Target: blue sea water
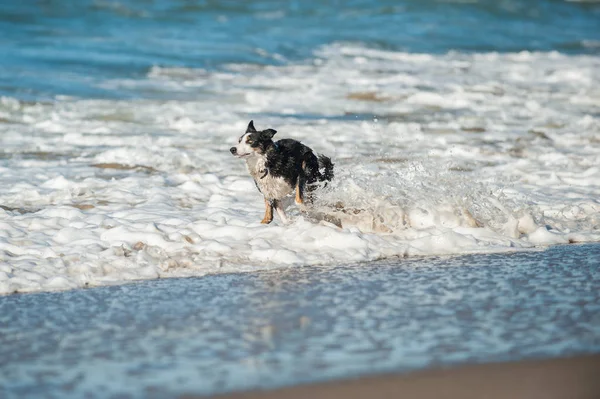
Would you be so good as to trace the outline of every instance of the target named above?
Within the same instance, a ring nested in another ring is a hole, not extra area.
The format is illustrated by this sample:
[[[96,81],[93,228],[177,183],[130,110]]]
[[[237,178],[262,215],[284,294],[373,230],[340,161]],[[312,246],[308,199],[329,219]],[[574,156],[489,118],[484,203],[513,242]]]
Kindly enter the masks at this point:
[[[0,296],[0,397],[102,395],[103,390],[146,397],[185,393],[264,387],[387,370],[402,371],[431,366],[598,352],[598,245],[553,248],[549,251],[406,260],[395,256],[522,250],[534,246],[600,240],[599,129],[600,2],[551,0],[259,1],[82,0],[0,1],[0,293],[67,290],[71,292]],[[260,127],[277,127],[279,136],[297,138],[335,158],[337,191],[344,201],[375,205],[374,223],[387,214],[395,223],[370,232],[304,223],[258,227],[263,205],[241,162],[227,152],[252,117]],[[146,283],[87,290],[77,289],[90,285],[118,284],[137,279],[155,279]],[[188,280],[156,278],[249,272]]]
[[[198,68],[217,70],[225,65],[239,63],[263,65],[280,65],[312,58],[319,47],[333,43],[356,43],[375,48],[421,53],[484,52],[552,51],[595,54],[600,53],[600,6],[599,2],[552,0],[483,0],[479,1],[447,0],[359,0],[347,1],[325,0],[190,1],[154,0],[81,0],[14,1],[4,0],[0,6],[0,95],[26,100],[51,100],[61,95],[88,98],[116,98],[169,97],[169,92],[151,93],[134,88],[106,89],[99,83],[111,79],[145,77],[152,66]]]

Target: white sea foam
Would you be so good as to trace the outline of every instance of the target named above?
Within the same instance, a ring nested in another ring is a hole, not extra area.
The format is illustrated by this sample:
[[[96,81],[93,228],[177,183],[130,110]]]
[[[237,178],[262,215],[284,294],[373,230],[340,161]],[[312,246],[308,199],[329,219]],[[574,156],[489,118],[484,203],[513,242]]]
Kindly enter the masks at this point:
[[[276,67],[233,65],[218,73],[157,66],[142,80],[104,82],[104,88],[125,86],[143,91],[149,89],[180,100],[93,100],[61,99],[51,104],[28,104],[9,98],[0,98],[0,183],[0,293],[66,289],[138,279],[363,261],[396,256],[506,251],[563,243],[600,240],[600,75],[600,57],[550,53],[422,55],[376,50],[340,44],[321,48],[310,62]],[[277,137],[297,138],[317,151],[331,156],[336,164],[336,179],[321,192],[316,208],[307,216],[290,206],[291,224],[261,225],[263,202],[241,161],[227,153],[252,117],[258,128],[277,128]]]

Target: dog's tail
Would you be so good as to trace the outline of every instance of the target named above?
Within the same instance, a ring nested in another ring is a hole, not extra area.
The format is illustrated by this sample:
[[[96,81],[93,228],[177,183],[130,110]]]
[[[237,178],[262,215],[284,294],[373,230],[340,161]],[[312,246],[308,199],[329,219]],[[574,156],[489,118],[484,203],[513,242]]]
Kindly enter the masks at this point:
[[[318,180],[322,182],[325,181],[331,181],[334,176],[334,165],[329,157],[321,154],[318,157],[319,172],[320,171],[319,175]]]
[[[318,187],[314,184],[318,182],[325,182],[325,186],[333,179],[334,175],[333,169],[334,165],[329,157],[322,155],[316,156],[311,152],[306,154],[305,159],[303,162],[302,166],[304,173],[305,182],[309,191],[312,191]]]

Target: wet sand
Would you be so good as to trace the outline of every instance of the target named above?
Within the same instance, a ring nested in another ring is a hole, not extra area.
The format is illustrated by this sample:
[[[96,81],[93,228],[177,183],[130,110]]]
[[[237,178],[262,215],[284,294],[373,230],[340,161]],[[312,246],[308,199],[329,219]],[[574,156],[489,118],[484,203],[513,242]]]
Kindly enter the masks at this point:
[[[385,397],[407,392],[406,397],[468,397],[487,397],[519,397],[536,397],[531,392],[540,392],[541,397],[581,397],[597,388],[591,370],[600,370],[597,358],[556,362],[499,364],[505,362],[573,357],[600,354],[600,244],[553,247],[543,251],[387,260],[339,267],[296,267],[279,271],[214,275],[200,278],[151,280],[133,284],[50,293],[0,296],[0,398],[56,398],[66,399],[119,397],[153,399],[195,397],[296,387],[262,394],[268,397]],[[470,364],[488,364],[492,366],[457,368]]]
[[[450,369],[431,370],[412,373],[407,375],[382,375],[291,387],[267,391],[257,391],[216,396],[220,399],[306,399],[333,399],[337,398],[352,399],[404,398],[437,399],[479,399],[483,398],[490,399],[522,398],[533,399],[596,399],[600,397],[600,355],[569,358],[466,366]],[[194,399],[194,396],[184,396],[183,399]]]

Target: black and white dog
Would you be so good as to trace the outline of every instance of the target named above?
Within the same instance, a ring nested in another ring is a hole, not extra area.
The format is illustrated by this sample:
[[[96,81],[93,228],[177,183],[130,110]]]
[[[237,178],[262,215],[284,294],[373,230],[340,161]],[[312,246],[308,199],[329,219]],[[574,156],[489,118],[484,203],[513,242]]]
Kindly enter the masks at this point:
[[[261,223],[268,224],[273,220],[273,207],[277,211],[282,221],[287,224],[287,220],[284,210],[282,200],[295,190],[295,202],[301,205],[313,202],[313,192],[317,187],[318,182],[332,181],[333,175],[333,164],[330,158],[323,155],[315,156],[312,149],[293,139],[284,139],[274,142],[272,139],[276,131],[272,129],[257,131],[251,120],[246,131],[239,139],[237,146],[231,148],[230,152],[235,156],[246,160],[247,167],[257,187],[264,197],[266,210],[265,215]]]

